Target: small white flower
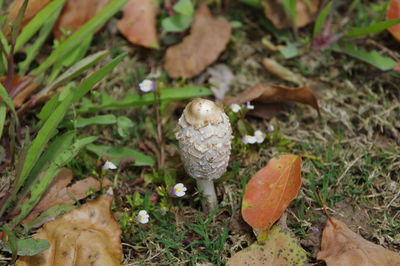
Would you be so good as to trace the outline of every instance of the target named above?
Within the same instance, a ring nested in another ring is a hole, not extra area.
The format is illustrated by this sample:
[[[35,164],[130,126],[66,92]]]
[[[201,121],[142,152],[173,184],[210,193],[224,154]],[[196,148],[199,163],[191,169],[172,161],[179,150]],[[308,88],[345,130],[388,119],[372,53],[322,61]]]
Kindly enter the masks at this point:
[[[256,137],[256,141],[257,143],[261,143],[265,140],[266,134],[264,133],[260,130],[256,130],[254,134],[255,139]]]
[[[185,195],[185,191],[188,189],[183,185],[185,184],[179,183],[177,184],[173,187],[173,188],[171,192],[171,195],[178,196],[176,197],[181,197]]]
[[[110,161],[107,160],[102,167],[103,170],[113,170],[117,169],[117,166]]]
[[[145,92],[149,92],[154,91],[156,90],[155,83],[151,80],[146,79],[142,81],[139,85],[141,91]]]
[[[269,132],[270,132],[274,131],[274,126],[272,125],[268,125],[267,130]]]
[[[149,216],[146,210],[141,210],[136,217],[136,220],[141,223],[144,224],[148,223],[149,221]]]
[[[231,108],[232,112],[236,113],[240,111],[241,110],[241,106],[237,104],[234,104],[230,105],[230,110]]]
[[[252,106],[250,102],[247,102],[246,105],[246,109],[251,110],[253,110],[255,108],[253,104]]]
[[[246,136],[243,136],[242,141],[245,144],[253,144],[257,142],[257,141],[256,137],[248,135],[244,135]]]

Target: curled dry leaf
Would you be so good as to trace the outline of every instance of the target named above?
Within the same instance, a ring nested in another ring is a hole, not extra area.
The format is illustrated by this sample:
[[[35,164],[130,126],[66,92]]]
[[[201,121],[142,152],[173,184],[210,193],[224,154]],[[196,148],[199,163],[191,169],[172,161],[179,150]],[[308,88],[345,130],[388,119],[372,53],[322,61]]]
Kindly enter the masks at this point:
[[[22,26],[26,25],[36,14],[48,4],[51,0],[29,0],[28,3],[23,20],[22,21]],[[18,13],[24,2],[24,0],[14,0],[10,5],[7,12],[7,22],[9,22],[13,20],[18,14]],[[10,29],[7,27],[8,23],[4,23],[4,30],[6,35],[10,34]]]
[[[272,59],[268,58],[264,58],[263,60],[263,64],[266,69],[273,74],[283,79],[294,83],[298,85],[299,86],[303,86],[305,83],[305,79],[301,76],[293,72],[280,64],[276,61]]]
[[[200,4],[200,6],[196,12],[195,18],[191,28],[190,34],[179,44],[168,48],[166,54],[164,67],[172,78],[183,77],[190,78],[199,74],[208,66],[213,63],[224,50],[230,38],[231,32],[231,27],[228,22],[215,19],[209,15],[210,12],[208,8],[205,4]]]
[[[111,1],[109,0],[84,0],[86,1],[78,0],[68,0],[65,4],[61,14],[53,30],[55,38],[59,39],[63,35],[63,31],[68,32],[74,32],[87,22],[93,17]]]
[[[400,0],[391,0],[387,10],[387,12],[386,16],[387,20],[396,19],[400,18]],[[395,39],[396,38],[399,42],[400,40],[400,24],[397,24],[393,26],[388,28],[389,31]]]
[[[265,240],[262,244],[258,243],[254,243],[249,247],[237,253],[229,259],[227,266],[235,266],[250,265],[255,266],[272,265],[276,266],[293,265],[306,265],[307,257],[306,253],[297,242],[297,241],[291,234],[291,233],[283,229],[276,224],[268,233]]]
[[[234,97],[224,99],[225,105],[230,105],[234,103],[241,104],[251,101],[255,103],[255,110],[249,113],[263,118],[269,119],[281,111],[281,106],[276,103],[278,103],[290,101],[297,102],[309,105],[316,109],[319,113],[319,108],[317,100],[311,88],[307,87],[291,88],[277,85],[265,84],[259,84],[244,91]]]
[[[158,12],[159,5],[157,0],[130,0],[125,6],[123,11],[123,15],[122,19],[118,21],[117,26],[119,30],[131,43],[142,46],[150,48],[159,48],[159,44],[157,36],[156,20],[156,16]]]
[[[89,202],[65,214],[61,217],[51,222],[46,223],[43,227],[33,238],[44,239],[50,242],[50,248],[34,256],[27,256],[21,257],[17,262],[17,266],[33,266],[56,265],[106,265],[108,266],[119,265],[122,258],[122,251],[120,238],[121,232],[118,222],[115,219],[111,210],[112,198],[112,190],[110,189],[106,195],[101,196],[97,199]]]
[[[247,185],[242,205],[242,215],[244,220],[256,231],[260,233],[266,232],[281,216],[292,200],[296,197],[301,185],[301,157],[296,155],[282,155],[277,158],[271,159],[266,166],[257,172],[250,180]]]
[[[102,186],[104,187],[109,185],[110,181],[106,179],[107,181],[102,184],[99,181],[92,177],[89,177],[78,181],[72,185],[68,186],[71,182],[73,177],[71,171],[66,168],[62,168],[51,186],[44,195],[40,201],[28,216],[24,219],[23,223],[28,223],[32,221],[42,212],[54,206],[62,204],[74,204],[76,200],[80,200],[88,196],[87,192],[91,189],[95,191],[100,190]]]
[[[340,265],[357,266],[361,265],[370,266],[377,266],[381,265],[390,266],[396,266],[400,265],[400,255],[396,253],[366,240],[349,229],[346,224],[334,218],[329,218],[323,232],[321,244],[321,250],[317,255],[317,259],[325,261],[328,266],[342,266]]]
[[[283,6],[282,1],[276,0],[262,0],[261,4],[262,3],[266,17],[271,20],[275,27],[279,29],[288,28],[292,26],[292,19],[290,15],[286,13]],[[313,21],[315,15],[318,10],[319,0],[313,0],[309,1],[305,0],[296,0],[296,16],[295,27],[299,28],[305,26]]]

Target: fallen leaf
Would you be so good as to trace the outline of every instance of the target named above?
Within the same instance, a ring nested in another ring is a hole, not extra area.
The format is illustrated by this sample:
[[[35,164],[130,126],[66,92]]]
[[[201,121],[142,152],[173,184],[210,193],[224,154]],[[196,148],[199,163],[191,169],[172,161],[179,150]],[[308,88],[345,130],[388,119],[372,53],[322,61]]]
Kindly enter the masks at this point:
[[[50,242],[50,248],[34,256],[22,256],[17,262],[16,266],[33,266],[56,265],[106,265],[108,266],[119,265],[122,258],[122,250],[120,238],[121,234],[121,230],[118,223],[115,219],[111,209],[113,195],[111,188],[106,195],[101,196],[97,199],[89,202],[65,214],[61,217],[51,222],[46,223],[40,231],[32,237],[36,239],[44,239]]]
[[[273,74],[283,79],[294,83],[298,85],[299,86],[304,86],[305,82],[305,78],[293,72],[280,64],[276,61],[272,59],[266,58],[263,59],[263,64],[266,69]]]
[[[266,118],[262,112],[264,111],[260,107],[267,109],[267,117],[271,114],[275,114],[279,112],[280,106],[275,104],[288,101],[297,102],[310,105],[314,108],[319,112],[319,108],[317,100],[311,88],[306,86],[297,88],[291,88],[277,85],[265,84],[260,84],[245,90],[234,97],[227,98],[223,101],[228,106],[234,103],[241,104],[248,102],[255,102],[255,109],[249,113],[263,118]],[[269,111],[273,111],[270,114]]]
[[[343,265],[352,266],[357,266],[361,265],[366,266],[377,266],[381,265],[390,266],[396,266],[400,265],[400,255],[396,253],[366,240],[349,229],[346,224],[334,218],[329,218],[323,232],[321,244],[321,250],[317,255],[317,259],[325,261],[328,266],[339,266]]]
[[[400,0],[391,0],[387,10],[386,18],[387,20],[396,19],[400,18]],[[388,30],[394,38],[396,38],[399,42],[400,40],[400,24],[396,24],[396,25],[389,27]]]
[[[293,199],[296,197],[301,185],[301,157],[297,155],[282,155],[278,157],[271,159],[266,166],[257,172],[250,180],[247,185],[242,205],[242,215],[244,219],[253,229],[259,233],[265,232],[277,221]]]
[[[166,52],[164,68],[165,67],[171,77],[175,78],[180,77],[190,78],[199,74],[215,61],[224,50],[230,38],[231,32],[231,27],[229,23],[225,21],[218,20],[208,15],[210,11],[204,3],[202,3],[196,12],[195,18],[189,35],[185,37],[181,43],[174,46],[169,47]]]
[[[125,6],[123,11],[123,15],[122,19],[118,21],[117,26],[119,30],[131,43],[149,48],[159,48],[159,44],[157,36],[156,20],[157,12],[158,14],[159,5],[157,0],[130,0]]]
[[[38,86],[38,84],[34,82],[33,81],[31,77],[27,76],[21,76],[15,75],[12,82],[10,91],[9,92],[9,96],[13,99],[13,103],[16,108],[22,106],[25,101],[35,90]],[[0,81],[4,86],[6,82],[7,82],[6,77],[0,77]],[[17,92],[13,91],[16,89],[19,91]],[[20,86],[22,87],[20,88],[16,88]],[[1,98],[0,101],[1,103]]]
[[[29,0],[28,3],[22,22],[22,26],[24,26],[42,9],[52,0]],[[7,21],[4,25],[4,32],[6,36],[10,33],[10,29],[7,25],[16,17],[24,2],[24,0],[14,0],[10,5],[7,12]]]
[[[272,22],[277,29],[282,29],[292,27],[292,20],[289,14],[286,13],[283,6],[282,1],[276,0],[262,0],[261,3],[263,5],[264,9],[265,16]],[[318,10],[319,0],[314,0],[310,1],[304,0],[297,0],[296,3],[296,17],[295,26],[298,28],[305,26],[313,21],[315,15]]]
[[[99,181],[92,177],[89,177],[78,181],[72,185],[68,186],[71,182],[73,177],[71,171],[66,168],[62,168],[51,186],[44,195],[40,201],[26,218],[24,219],[23,224],[32,222],[40,213],[52,207],[57,205],[64,204],[72,205],[77,201],[75,200],[80,200],[88,196],[87,192],[91,189],[94,191],[97,191],[101,189],[102,185]],[[107,181],[103,183],[103,187],[110,185],[110,181],[106,179]]]
[[[68,0],[65,4],[61,14],[59,17],[57,22],[53,29],[54,37],[58,39],[65,34],[62,32],[69,32],[73,33],[92,18],[108,4],[111,0],[84,0],[86,1],[78,0]]]
[[[208,67],[207,72],[210,76],[208,80],[208,81],[211,85],[210,88],[214,94],[216,99],[218,100],[222,100],[227,92],[229,91],[232,84],[235,78],[234,74],[232,72],[228,66],[224,64],[218,64],[209,68]]]
[[[290,232],[283,230],[280,226],[276,225],[270,230],[266,236],[265,242],[261,243],[254,243],[249,247],[237,253],[228,260],[227,265],[232,266],[253,265],[251,266],[274,265],[272,266],[306,265],[307,257],[306,253],[297,242],[297,240],[292,236]]]

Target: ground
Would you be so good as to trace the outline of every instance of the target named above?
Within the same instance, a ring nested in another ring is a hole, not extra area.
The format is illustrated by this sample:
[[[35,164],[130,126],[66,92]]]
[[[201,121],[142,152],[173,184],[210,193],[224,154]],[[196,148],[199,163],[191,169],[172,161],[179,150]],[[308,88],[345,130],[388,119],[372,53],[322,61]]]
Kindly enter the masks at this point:
[[[255,239],[251,229],[240,217],[241,200],[244,185],[253,174],[275,155],[283,153],[304,154],[302,166],[303,185],[298,197],[294,200],[287,211],[289,227],[309,253],[312,264],[316,263],[315,256],[320,246],[320,239],[326,217],[318,197],[319,192],[331,215],[347,223],[350,228],[367,239],[395,251],[400,251],[400,185],[399,181],[400,163],[400,148],[399,117],[400,112],[398,78],[378,70],[366,64],[339,53],[314,51],[309,49],[301,56],[287,60],[277,58],[282,64],[312,80],[321,110],[320,116],[311,107],[292,104],[280,115],[271,122],[251,117],[247,118],[255,130],[273,124],[292,143],[283,148],[278,145],[266,144],[249,148],[247,156],[239,158],[233,153],[228,172],[228,178],[216,186],[220,207],[209,217],[202,212],[199,202],[194,200],[196,193],[193,181],[182,172],[178,172],[178,180],[188,185],[189,192],[186,198],[175,201],[176,208],[165,216],[155,213],[152,222],[144,226],[130,225],[123,236],[125,255],[124,262],[133,265],[169,265],[198,264],[209,265],[222,264],[236,252],[250,245]],[[235,73],[235,81],[230,95],[262,82],[278,84],[287,84],[267,72],[260,63],[263,57],[276,56],[263,47],[260,40],[263,36],[272,36],[256,22],[261,18],[251,10],[239,14],[234,5],[232,10],[226,16],[240,20],[244,26],[234,30],[232,40],[218,62],[227,64]],[[102,33],[103,45],[109,48],[128,51],[128,56],[102,87],[117,98],[127,92],[137,92],[137,84],[145,73],[161,68],[159,62],[165,50],[151,51],[131,46],[119,36],[107,37],[109,33]],[[382,52],[398,55],[395,49],[398,45],[389,33],[385,32],[353,43],[367,49],[379,46],[388,47]],[[141,127],[140,123],[152,115],[153,108],[122,111]],[[153,187],[140,184],[125,189],[124,193],[144,192]],[[166,139],[172,150],[171,157],[176,158],[176,142],[172,137]],[[168,132],[176,121],[184,105],[180,104],[175,111]],[[311,28],[300,30],[300,36],[310,34]],[[187,83],[195,83],[194,78]]]

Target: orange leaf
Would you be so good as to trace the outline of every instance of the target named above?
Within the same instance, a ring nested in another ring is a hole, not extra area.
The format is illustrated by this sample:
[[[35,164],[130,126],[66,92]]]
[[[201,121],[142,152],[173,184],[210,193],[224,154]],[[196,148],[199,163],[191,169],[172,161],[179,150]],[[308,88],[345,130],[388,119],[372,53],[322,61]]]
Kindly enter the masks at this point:
[[[293,155],[282,155],[277,158],[271,159],[266,166],[257,172],[250,180],[247,185],[242,205],[242,215],[245,221],[253,227],[253,229],[261,233],[267,230],[278,220],[289,204],[296,196],[301,186],[301,157]]]
[[[334,218],[329,218],[323,232],[321,244],[321,250],[317,255],[317,260],[324,260],[328,266],[336,266],[347,265],[351,266],[366,265],[377,265],[396,266],[400,265],[400,255],[366,240],[349,229],[346,224]]]
[[[21,257],[17,262],[16,266],[33,266],[56,265],[106,265],[112,266],[119,265],[122,258],[122,251],[120,238],[121,234],[121,230],[111,210],[112,200],[112,190],[110,189],[106,195],[101,196],[97,199],[89,202],[65,214],[61,217],[51,222],[46,223],[40,231],[33,237],[50,241],[50,248],[34,256]]]
[[[119,30],[131,43],[150,48],[159,48],[159,43],[157,37],[156,20],[156,16],[159,8],[157,0],[130,0],[125,6],[123,11],[123,15],[122,19],[118,21],[117,26]]]
[[[201,4],[196,13],[194,21],[191,28],[191,33],[179,44],[168,48],[166,54],[164,67],[172,78],[182,77],[191,78],[201,73],[204,69],[215,61],[224,50],[230,38],[231,32],[231,27],[229,23],[225,21],[218,20],[210,16],[208,8],[205,4]]]
[[[387,17],[386,15],[387,20],[396,19],[400,18],[400,0],[392,0],[389,5],[387,12]],[[396,38],[399,42],[400,40],[400,24],[397,24],[393,26],[388,28],[389,31],[395,39]]]
[[[62,31],[69,31],[74,32],[96,15],[99,11],[105,7],[111,0],[68,0],[64,6],[63,10],[53,30],[55,38],[59,39],[63,35]]]
[[[275,27],[279,29],[288,28],[292,26],[292,20],[290,16],[285,12],[283,5],[280,0],[262,0],[262,4],[264,8],[265,16],[273,23]],[[310,1],[304,0],[296,0],[296,17],[295,26],[298,28],[305,26],[313,21],[315,15],[318,10],[319,0],[314,0]]]

